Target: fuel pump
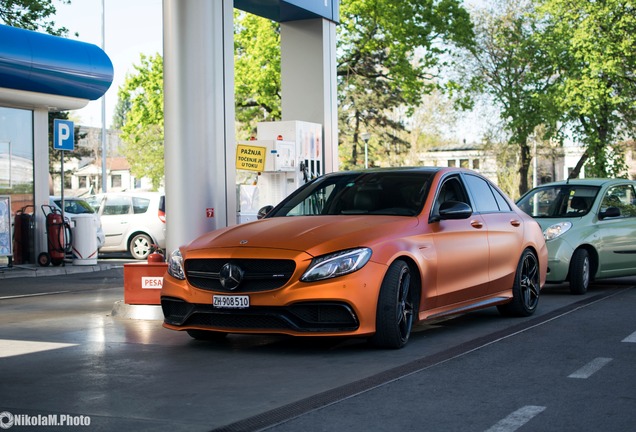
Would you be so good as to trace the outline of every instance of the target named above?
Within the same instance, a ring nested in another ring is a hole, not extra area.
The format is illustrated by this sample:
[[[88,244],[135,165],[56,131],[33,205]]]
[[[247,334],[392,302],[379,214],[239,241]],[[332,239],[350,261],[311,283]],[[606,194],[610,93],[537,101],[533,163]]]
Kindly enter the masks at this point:
[[[322,128],[320,124],[298,121],[283,121],[279,122],[260,122],[257,126],[257,140],[237,141],[237,170],[252,171],[257,179],[251,184],[241,184],[237,186],[239,210],[237,219],[239,223],[255,220],[259,209],[266,205],[275,205],[305,183],[322,174],[323,161]]]

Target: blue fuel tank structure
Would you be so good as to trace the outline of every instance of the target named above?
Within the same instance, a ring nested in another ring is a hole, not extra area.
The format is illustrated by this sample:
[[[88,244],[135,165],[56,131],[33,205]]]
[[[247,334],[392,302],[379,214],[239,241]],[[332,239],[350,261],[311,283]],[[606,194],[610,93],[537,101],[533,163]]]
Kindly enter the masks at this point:
[[[96,100],[103,96],[112,84],[114,72],[112,62],[103,50],[96,45],[4,25],[0,25],[0,87],[4,88],[83,99]]]

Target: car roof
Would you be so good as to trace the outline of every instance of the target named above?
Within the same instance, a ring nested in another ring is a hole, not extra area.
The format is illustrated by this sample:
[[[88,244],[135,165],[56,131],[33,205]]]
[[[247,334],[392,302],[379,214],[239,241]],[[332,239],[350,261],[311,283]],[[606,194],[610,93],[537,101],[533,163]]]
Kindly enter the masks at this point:
[[[627,182],[628,183],[636,184],[636,182],[628,179],[614,178],[586,178],[584,179],[577,179],[565,180],[554,182],[542,184],[536,187],[546,187],[558,185],[567,185],[590,186],[599,186],[615,184],[623,183]]]
[[[374,168],[346,171],[338,171],[324,174],[324,176],[345,175],[357,175],[367,173],[410,173],[415,172],[430,173],[434,173],[445,170],[454,172],[461,171],[470,172],[472,171],[460,168],[435,167],[427,166],[418,166],[414,167],[388,167]]]

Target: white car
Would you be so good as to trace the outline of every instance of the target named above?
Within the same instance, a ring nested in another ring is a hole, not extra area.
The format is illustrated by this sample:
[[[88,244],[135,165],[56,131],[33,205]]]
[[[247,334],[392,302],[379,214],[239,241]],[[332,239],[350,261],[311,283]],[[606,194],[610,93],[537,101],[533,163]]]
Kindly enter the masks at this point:
[[[105,242],[105,236],[99,216],[91,205],[83,199],[74,197],[64,197],[64,217],[72,221],[76,215],[83,214],[89,214],[93,215],[93,220],[95,225],[97,238],[97,247],[100,248]],[[53,196],[49,196],[49,205],[61,211],[62,203],[61,197]]]
[[[157,192],[130,192],[108,193],[89,196],[85,199],[97,212],[100,216],[105,236],[105,244],[99,248],[100,252],[128,252],[136,259],[146,259],[157,245],[160,249],[165,248],[165,197],[163,193]]]

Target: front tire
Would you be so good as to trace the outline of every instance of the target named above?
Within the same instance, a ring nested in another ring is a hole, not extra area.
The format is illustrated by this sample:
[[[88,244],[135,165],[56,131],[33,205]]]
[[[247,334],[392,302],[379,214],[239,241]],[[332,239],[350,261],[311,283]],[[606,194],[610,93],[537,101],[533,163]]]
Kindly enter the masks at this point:
[[[574,252],[570,265],[570,293],[576,295],[582,295],[586,293],[588,289],[590,281],[590,262],[589,253],[584,249],[579,249]]]
[[[139,260],[147,259],[152,250],[152,239],[148,235],[141,233],[143,234],[136,234],[130,242],[129,247],[129,251],[133,258]]]
[[[377,347],[397,349],[401,348],[408,342],[411,332],[413,323],[414,305],[411,283],[412,278],[409,266],[404,261],[398,260],[390,265],[381,286],[376,315],[376,333],[370,338],[370,342]]]
[[[510,303],[499,305],[498,309],[501,314],[507,316],[531,316],[535,311],[539,302],[540,290],[540,280],[538,260],[532,251],[525,249],[518,264],[512,289],[513,297]]]

